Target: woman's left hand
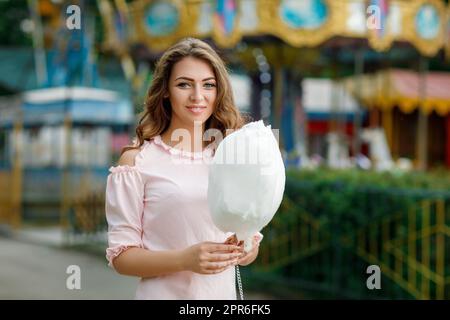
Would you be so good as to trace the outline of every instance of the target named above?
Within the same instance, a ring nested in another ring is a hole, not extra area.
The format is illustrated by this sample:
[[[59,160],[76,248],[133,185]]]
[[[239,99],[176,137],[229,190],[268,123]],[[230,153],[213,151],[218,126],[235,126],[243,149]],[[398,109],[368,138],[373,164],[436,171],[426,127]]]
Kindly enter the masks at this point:
[[[238,265],[245,266],[246,266],[252,263],[256,258],[259,252],[259,245],[258,236],[254,236],[252,240],[252,249],[248,252],[243,251],[243,254],[239,257],[238,261]],[[237,243],[237,239],[235,235],[233,235],[226,240],[225,243],[233,244],[238,244],[243,250],[244,243],[245,242],[241,241]]]
[[[250,264],[257,258],[259,251],[259,243],[256,238],[257,237],[253,237],[252,242],[252,249],[248,252],[244,251],[242,256],[238,259],[238,264],[242,266],[246,266]],[[241,241],[238,245],[243,247],[244,245],[243,241]]]

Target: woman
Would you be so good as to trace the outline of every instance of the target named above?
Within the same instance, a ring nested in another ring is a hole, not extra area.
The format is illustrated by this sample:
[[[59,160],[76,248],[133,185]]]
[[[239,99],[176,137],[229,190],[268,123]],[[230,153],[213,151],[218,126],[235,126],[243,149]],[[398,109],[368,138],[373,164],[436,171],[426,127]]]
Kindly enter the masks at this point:
[[[234,237],[221,231],[215,227],[210,216],[207,203],[208,161],[212,156],[219,140],[218,133],[224,136],[229,129],[239,129],[243,123],[242,117],[234,105],[231,87],[225,65],[215,51],[207,43],[188,37],[166,51],[157,64],[145,105],[145,112],[136,130],[137,138],[134,146],[124,148],[118,166],[110,168],[106,190],[106,214],[109,227],[107,257],[111,266],[121,274],[142,277],[136,293],[136,299],[236,299],[234,265],[249,265],[257,257],[260,235],[255,235],[254,249],[246,254]],[[217,140],[208,143],[202,137],[213,130]]]

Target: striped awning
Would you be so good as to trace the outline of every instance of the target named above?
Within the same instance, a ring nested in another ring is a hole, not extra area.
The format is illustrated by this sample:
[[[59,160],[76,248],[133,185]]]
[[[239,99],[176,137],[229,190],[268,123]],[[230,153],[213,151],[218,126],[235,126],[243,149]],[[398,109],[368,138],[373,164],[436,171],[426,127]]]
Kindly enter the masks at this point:
[[[409,113],[420,107],[427,114],[434,111],[438,114],[444,116],[450,112],[450,73],[446,72],[427,72],[423,77],[418,73],[410,70],[394,69],[390,69],[368,75],[356,76],[344,79],[344,85],[352,94],[356,98],[360,100],[362,105],[368,108],[378,108],[383,110],[387,110],[398,106],[404,113]]]

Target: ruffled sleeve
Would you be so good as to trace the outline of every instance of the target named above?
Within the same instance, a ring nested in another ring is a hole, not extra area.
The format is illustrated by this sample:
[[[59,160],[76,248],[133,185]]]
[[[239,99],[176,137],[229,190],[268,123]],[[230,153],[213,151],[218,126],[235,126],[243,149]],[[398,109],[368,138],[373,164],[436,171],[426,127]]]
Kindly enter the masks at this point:
[[[111,167],[107,182],[105,198],[105,205],[106,217],[108,225],[108,247],[106,251],[106,257],[109,263],[109,266],[113,267],[113,260],[124,251],[131,247],[142,247],[142,219],[144,204],[144,184],[137,167],[123,166]]]

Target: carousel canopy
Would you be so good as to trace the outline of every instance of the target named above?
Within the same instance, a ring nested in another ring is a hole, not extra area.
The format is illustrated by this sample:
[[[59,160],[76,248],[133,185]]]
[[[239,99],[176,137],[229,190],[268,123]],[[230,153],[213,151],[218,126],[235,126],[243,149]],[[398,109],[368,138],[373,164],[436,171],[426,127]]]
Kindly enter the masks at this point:
[[[450,73],[444,72],[427,72],[422,76],[418,73],[413,71],[397,69],[390,69],[381,71],[368,75],[350,77],[343,80],[344,86],[356,97],[361,100],[363,105],[369,108],[376,107],[385,110],[398,106],[403,112],[408,113],[420,108],[427,114],[434,111],[443,116],[450,112]]]
[[[201,38],[212,38],[217,45],[228,48],[233,48],[245,37],[274,36],[295,47],[315,47],[332,38],[338,37],[367,39],[370,46],[379,52],[390,49],[395,42],[410,43],[426,56],[434,56],[446,44],[449,7],[441,0],[257,0],[220,0],[212,1],[206,0],[190,1],[168,0],[135,0],[128,3],[124,1],[115,1],[116,7],[109,0],[98,0],[106,32],[104,47],[123,53],[129,43],[144,43],[155,51],[161,51],[180,39],[189,36]],[[114,20],[114,11],[119,13],[120,19]]]

